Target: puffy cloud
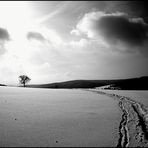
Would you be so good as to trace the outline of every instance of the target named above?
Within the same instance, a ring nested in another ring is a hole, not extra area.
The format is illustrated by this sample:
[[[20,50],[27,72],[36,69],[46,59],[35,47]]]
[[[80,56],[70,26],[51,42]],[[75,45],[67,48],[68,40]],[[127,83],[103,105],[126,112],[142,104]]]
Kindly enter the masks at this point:
[[[4,54],[6,50],[5,47],[5,42],[10,40],[10,38],[9,34],[7,30],[3,28],[0,28],[0,55]]]
[[[78,36],[80,35],[80,33],[77,29],[73,29],[70,33]]]
[[[9,34],[7,30],[3,28],[0,28],[0,40],[6,41],[10,39]]]
[[[78,23],[76,27],[77,31],[86,34],[88,38],[95,39],[99,39],[106,42],[107,43],[111,46],[116,48],[122,51],[127,51],[132,52],[136,50],[136,51],[145,52],[147,46],[148,32],[148,24],[146,24],[142,18],[133,18],[131,17],[127,14],[119,12],[113,13],[96,12],[92,12],[84,15],[84,16]]]
[[[29,31],[28,32],[26,36],[26,37],[28,40],[32,39],[36,39],[34,40],[39,41],[43,43],[45,41],[48,45],[48,43],[51,44],[55,44],[53,45],[57,44],[61,44],[62,43],[62,39],[58,33],[53,29],[49,29],[46,27],[42,27],[44,26],[40,27],[33,28]]]
[[[43,35],[38,32],[28,32],[27,35],[27,39],[29,40],[33,39],[43,42],[41,41],[45,41],[45,39]]]
[[[97,22],[96,21],[96,26],[94,26],[94,29],[97,31],[99,28],[99,33],[104,36],[107,40],[112,42],[115,43],[119,40],[120,41],[126,42],[127,44],[135,46],[143,45],[144,43],[147,39],[147,35],[148,25],[143,22],[142,19],[131,19],[126,17],[128,16],[120,15],[122,16],[111,15],[107,15],[103,17]]]

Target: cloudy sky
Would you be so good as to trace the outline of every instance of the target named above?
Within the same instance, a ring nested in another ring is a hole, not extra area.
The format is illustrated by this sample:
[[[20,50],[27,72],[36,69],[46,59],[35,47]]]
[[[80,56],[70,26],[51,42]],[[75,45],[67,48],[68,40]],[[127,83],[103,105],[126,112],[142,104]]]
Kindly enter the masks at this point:
[[[11,84],[18,84],[18,76],[22,74],[27,74],[32,80],[29,82],[33,84],[42,83],[46,83],[64,81],[78,79],[112,79],[138,77],[148,75],[148,15],[146,5],[144,2],[112,1],[15,1],[0,1],[0,83]]]

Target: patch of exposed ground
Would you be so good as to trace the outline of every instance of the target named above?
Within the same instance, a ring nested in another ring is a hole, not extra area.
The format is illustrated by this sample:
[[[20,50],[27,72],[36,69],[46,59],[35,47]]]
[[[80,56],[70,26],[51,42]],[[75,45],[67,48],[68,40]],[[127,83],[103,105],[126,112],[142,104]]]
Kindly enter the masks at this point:
[[[117,147],[148,147],[148,108],[139,102],[136,101],[128,97],[118,95],[105,92],[99,90],[91,89],[87,89],[87,91],[91,91],[96,93],[108,96],[113,98],[118,101],[119,106],[123,114],[122,115],[121,120],[119,126],[119,137],[117,145]]]

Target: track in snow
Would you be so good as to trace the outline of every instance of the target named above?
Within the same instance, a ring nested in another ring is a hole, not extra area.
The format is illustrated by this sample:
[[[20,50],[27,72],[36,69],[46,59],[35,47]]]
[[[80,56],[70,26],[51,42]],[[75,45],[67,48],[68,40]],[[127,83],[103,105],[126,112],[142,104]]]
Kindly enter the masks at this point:
[[[146,107],[147,106],[145,106],[139,102],[137,102],[134,100],[128,97],[122,96],[116,94],[104,92],[99,90],[91,89],[85,89],[88,91],[94,92],[99,94],[108,96],[113,98],[118,101],[119,106],[122,112],[123,112],[119,126],[119,137],[117,145],[117,147],[139,147],[148,147],[148,111]]]

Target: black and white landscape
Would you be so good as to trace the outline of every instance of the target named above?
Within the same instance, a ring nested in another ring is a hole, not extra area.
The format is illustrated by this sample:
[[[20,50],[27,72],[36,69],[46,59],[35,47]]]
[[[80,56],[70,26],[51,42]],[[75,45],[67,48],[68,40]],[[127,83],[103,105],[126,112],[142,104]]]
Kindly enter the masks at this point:
[[[148,147],[148,44],[148,19],[147,6],[145,1],[0,1],[0,147],[101,147]]]

